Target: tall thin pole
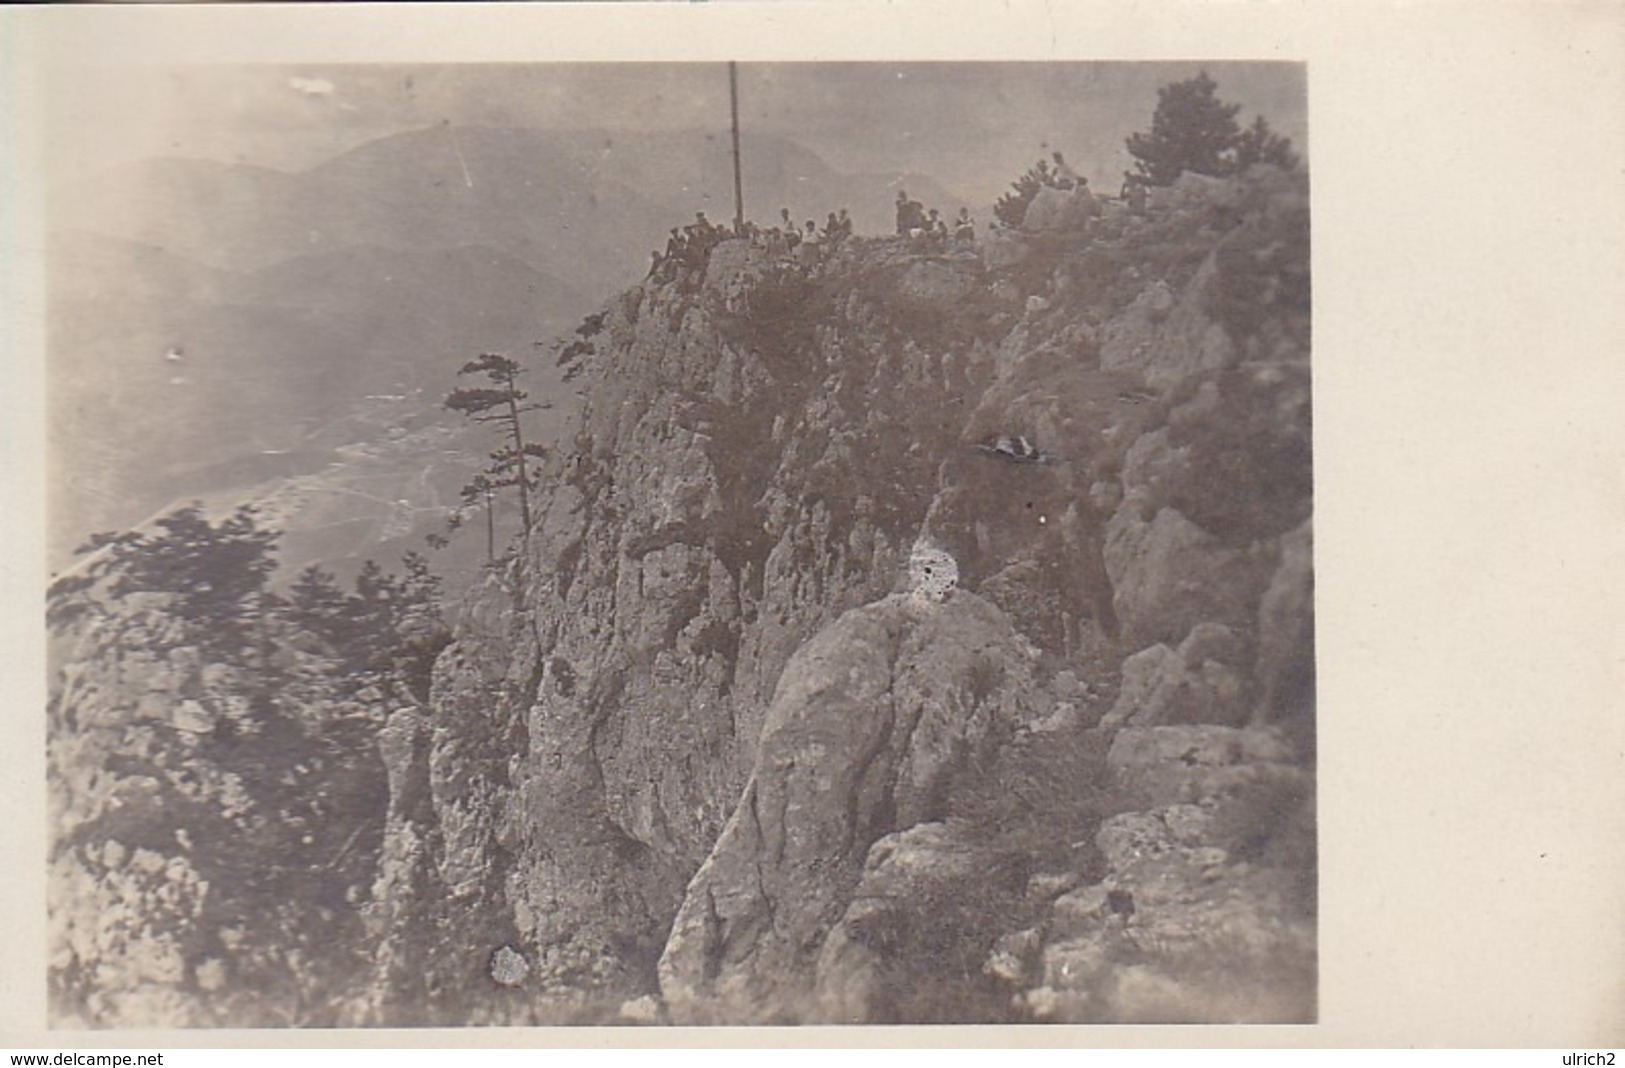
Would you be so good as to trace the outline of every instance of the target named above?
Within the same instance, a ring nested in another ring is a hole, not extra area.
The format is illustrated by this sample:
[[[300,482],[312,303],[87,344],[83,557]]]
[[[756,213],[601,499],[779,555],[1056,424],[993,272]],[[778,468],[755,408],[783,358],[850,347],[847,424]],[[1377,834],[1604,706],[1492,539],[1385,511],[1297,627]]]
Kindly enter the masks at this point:
[[[737,77],[737,62],[729,61],[729,70],[734,187],[736,204],[735,225],[735,233],[743,232],[744,222],[744,212],[742,187]]]
[[[495,561],[494,502],[494,496],[492,490],[488,487],[484,490],[487,519],[488,549],[487,563]]]

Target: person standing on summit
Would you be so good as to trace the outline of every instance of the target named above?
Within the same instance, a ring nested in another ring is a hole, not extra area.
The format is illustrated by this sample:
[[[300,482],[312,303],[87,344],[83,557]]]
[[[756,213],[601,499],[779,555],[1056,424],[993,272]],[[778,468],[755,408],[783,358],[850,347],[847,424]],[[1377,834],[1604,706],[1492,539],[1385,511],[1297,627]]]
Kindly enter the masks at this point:
[[[804,267],[812,267],[818,264],[821,254],[821,242],[814,220],[807,220],[805,224],[805,232],[802,237],[797,252],[797,262]]]
[[[1126,176],[1119,198],[1127,201],[1131,216],[1142,216],[1146,214],[1148,196],[1145,184],[1137,176]]]
[[[922,204],[909,198],[905,190],[900,190],[898,194],[897,207],[897,231],[899,235],[908,236],[914,232],[926,229],[926,220],[925,211]]]
[[[964,244],[974,243],[975,236],[974,224],[967,207],[962,207],[955,222],[954,239],[958,242]]]
[[[1081,177],[1065,160],[1062,153],[1054,150],[1052,157],[1055,165],[1054,172],[1057,178],[1057,188],[1064,189],[1087,188],[1087,180]]]

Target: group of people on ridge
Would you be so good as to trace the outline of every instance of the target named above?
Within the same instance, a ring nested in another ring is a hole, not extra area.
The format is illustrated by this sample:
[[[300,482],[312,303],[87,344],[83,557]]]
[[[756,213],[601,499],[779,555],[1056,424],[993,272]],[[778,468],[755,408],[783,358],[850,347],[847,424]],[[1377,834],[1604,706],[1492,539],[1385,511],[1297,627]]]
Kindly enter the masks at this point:
[[[899,190],[896,203],[896,228],[898,235],[908,237],[912,240],[944,246],[951,237],[956,243],[967,244],[975,240],[974,224],[967,208],[961,208],[958,216],[951,225],[940,214],[937,208],[926,209],[919,201],[910,198],[905,190]]]
[[[781,208],[777,225],[765,228],[747,220],[734,227],[713,224],[700,211],[691,225],[672,228],[664,252],[653,251],[647,279],[663,282],[702,277],[711,252],[724,239],[743,238],[777,256],[788,256],[802,266],[816,265],[829,251],[854,233],[847,208],[829,212],[821,230],[811,218],[798,227],[788,208]],[[896,200],[896,232],[918,246],[941,249],[949,245],[964,246],[975,243],[975,225],[967,208],[962,208],[952,222],[899,189]],[[1048,188],[1089,192],[1088,179],[1071,167],[1059,150],[1051,153],[1052,164],[1042,161],[1032,175]],[[1149,191],[1141,178],[1128,174],[1118,195],[1135,217],[1146,214]]]
[[[701,211],[691,225],[672,228],[664,252],[652,252],[648,279],[663,283],[702,275],[712,250],[725,239],[743,238],[777,256],[787,256],[804,266],[816,265],[827,252],[854,233],[847,208],[829,212],[821,230],[811,218],[798,227],[788,208],[781,208],[777,225],[764,228],[748,220],[736,227],[712,224]],[[920,246],[943,248],[951,244],[965,246],[976,242],[975,225],[967,208],[962,208],[952,222],[899,189],[896,200],[896,232]],[[1088,191],[1088,180],[1074,170],[1059,151],[1052,153],[1053,167],[1041,165],[1043,184],[1054,189]],[[1144,183],[1131,175],[1125,181],[1119,195],[1134,215],[1145,215],[1148,193]]]
[[[811,218],[798,229],[788,208],[780,208],[780,225],[763,230],[748,222],[746,236],[752,239],[753,244],[764,245],[770,252],[780,255],[789,254],[804,262],[817,260],[822,249],[832,247],[853,234],[853,227],[846,208],[828,213],[822,231]]]
[[[1080,175],[1066,162],[1062,153],[1057,150],[1050,155],[1054,165],[1041,175],[1043,185],[1063,191],[1080,190],[1090,192],[1087,178]],[[1146,214],[1148,194],[1145,182],[1139,176],[1126,174],[1118,199],[1126,203],[1132,215],[1139,216]]]
[[[671,228],[664,254],[658,251],[651,252],[651,266],[647,278],[663,283],[672,281],[694,269],[703,269],[713,248],[722,241],[734,235],[731,228],[710,223],[704,212],[697,212],[695,222],[681,228]]]
[[[847,208],[829,212],[822,230],[809,218],[801,228],[795,224],[787,207],[780,210],[780,225],[764,228],[748,220],[736,228],[711,223],[703,212],[696,213],[696,221],[684,227],[671,229],[664,252],[651,251],[651,263],[646,279],[664,283],[703,276],[711,251],[724,240],[743,238],[775,255],[793,257],[803,265],[816,264],[824,253],[854,233]]]

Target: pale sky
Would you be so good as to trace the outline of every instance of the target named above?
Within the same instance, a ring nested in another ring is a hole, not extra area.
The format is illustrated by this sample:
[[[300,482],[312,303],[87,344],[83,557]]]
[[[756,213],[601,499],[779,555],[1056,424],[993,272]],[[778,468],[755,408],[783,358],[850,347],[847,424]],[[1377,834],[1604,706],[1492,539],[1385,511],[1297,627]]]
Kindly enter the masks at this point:
[[[307,168],[372,138],[447,121],[461,125],[638,129],[727,127],[727,75],[723,64],[541,64],[117,67],[79,68],[46,96],[54,167],[81,174],[147,156],[173,155],[241,162],[287,170]],[[976,201],[989,201],[1032,162],[1056,148],[1102,188],[1112,189],[1131,161],[1121,146],[1128,133],[1149,128],[1157,87],[1208,69],[1225,101],[1241,104],[1243,125],[1260,112],[1302,152],[1307,149],[1305,68],[1295,63],[752,63],[740,65],[741,118],[747,152],[752,131],[790,136],[844,171],[922,172]]]

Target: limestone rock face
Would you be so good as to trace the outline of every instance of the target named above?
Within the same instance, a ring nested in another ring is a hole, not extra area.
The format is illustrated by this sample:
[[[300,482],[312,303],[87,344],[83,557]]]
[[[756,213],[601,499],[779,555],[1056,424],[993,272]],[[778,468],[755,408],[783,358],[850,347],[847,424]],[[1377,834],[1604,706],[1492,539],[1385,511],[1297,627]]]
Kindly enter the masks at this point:
[[[1112,578],[1115,611],[1129,641],[1135,644],[1181,641],[1193,620],[1246,624],[1255,610],[1268,578],[1267,562],[1248,550],[1229,548],[1172,508],[1162,508],[1148,524],[1120,509],[1107,526],[1105,565]]]
[[[1122,730],[1108,758],[1125,788],[1150,806],[1104,820],[1095,838],[1106,868],[1104,878],[1055,900],[1045,930],[1041,972],[1016,998],[1033,1018],[1056,1022],[1286,1022],[1314,1015],[1313,787],[1291,747],[1270,731],[1203,726]]]
[[[365,966],[354,953],[367,931],[352,906],[367,895],[379,827],[370,811],[334,801],[385,796],[384,774],[375,753],[319,745],[317,729],[336,738],[359,721],[370,726],[373,707],[302,689],[322,665],[290,656],[282,682],[290,696],[309,700],[269,709],[247,664],[214,662],[164,611],[163,598],[146,595],[109,605],[98,624],[84,630],[56,681],[50,707],[49,810],[55,835],[48,866],[51,1009],[59,1027],[333,1026],[347,1020],[348,1007],[337,1003],[360,988]]]
[[[907,268],[899,282],[899,294],[910,301],[932,303],[950,302],[964,298],[980,286],[979,272],[964,265],[928,260],[914,263]]]
[[[1175,652],[1160,643],[1125,659],[1118,700],[1102,722],[1102,726],[1151,726],[1169,723],[1214,723],[1238,726],[1249,718],[1246,677],[1241,667],[1247,662],[1238,637],[1228,628],[1216,623],[1199,623]]]
[[[1231,364],[1237,357],[1235,346],[1221,325],[1207,315],[1208,294],[1220,274],[1216,258],[1206,260],[1182,295],[1176,297],[1164,282],[1152,283],[1105,332],[1101,349],[1102,366],[1111,370],[1131,370],[1143,374],[1148,385],[1164,390],[1192,373],[1219,369]]]
[[[733,816],[691,884],[660,963],[661,989],[676,1020],[778,1022],[808,1019],[814,966],[833,927],[847,909],[873,842],[894,831],[939,816],[957,768],[992,749],[1031,713],[1031,652],[1001,613],[974,595],[959,592],[940,604],[899,596],[849,612],[809,641],[787,665],[770,708],[756,765]],[[837,982],[832,1004],[859,995]]]
[[[1031,248],[1027,243],[998,230],[992,230],[979,239],[984,262],[988,267],[996,269],[1014,267],[1028,259],[1031,254]]]
[[[460,962],[395,1000],[490,1022],[550,1019],[539,1005],[587,991],[604,1002],[603,1018],[728,1022],[1159,1018],[1211,1012],[1185,969],[1084,932],[1079,915],[1122,926],[1129,901],[1107,877],[1154,880],[1099,834],[1112,818],[1186,804],[1246,814],[1225,783],[1288,796],[1304,783],[1312,726],[1308,631],[1308,345],[1303,206],[1286,186],[1242,182],[1163,197],[1143,219],[1095,213],[1075,195],[1040,196],[1032,230],[998,231],[942,256],[903,240],[845,241],[814,265],[774,260],[741,240],[721,243],[699,284],[642,286],[606,307],[580,417],[556,455],[523,556],[473,598],[437,674],[423,785],[429,815],[402,831],[402,858],[427,857],[393,913],[405,960]],[[1214,829],[1182,845],[1202,862],[1180,867],[1182,924],[1252,893],[1251,877],[1208,862],[1235,834]],[[940,599],[897,595],[922,544],[955,563]],[[533,966],[519,988],[494,990],[484,977],[492,951],[509,944]],[[1042,462],[1015,464],[976,445],[1019,433],[1043,452]],[[1067,977],[1108,972],[1129,974],[1119,994]],[[1301,942],[1283,941],[1281,972],[1308,967]],[[1307,863],[1290,849],[1272,861],[1284,880]],[[1058,940],[1047,927],[1054,898],[1073,926]],[[1295,823],[1265,820],[1264,840],[1290,840]],[[1286,899],[1263,887],[1257,922]],[[1253,719],[1281,722],[1282,733],[1241,731]]]
[[[1303,720],[1312,710],[1314,670],[1313,583],[1310,528],[1307,521],[1281,538],[1280,563],[1260,601],[1258,631],[1259,645],[1257,674],[1262,690],[1259,710],[1264,717],[1281,720]]]
[[[619,1002],[647,993],[669,928],[690,879],[711,853],[755,766],[773,693],[792,654],[830,620],[899,588],[935,484],[937,468],[958,434],[936,417],[948,398],[980,387],[989,366],[970,330],[990,309],[974,302],[983,285],[977,262],[945,262],[882,245],[857,268],[845,246],[831,254],[817,290],[806,272],[739,241],[722,242],[700,285],[648,285],[610,303],[592,340],[598,351],[574,435],[559,448],[525,553],[473,595],[436,678],[429,779],[435,815],[436,867],[413,926],[449,945],[441,902],[457,901],[499,945],[510,941],[536,963],[528,983],[540,990],[600,988]],[[443,990],[476,981],[459,967],[438,982]],[[493,946],[469,946],[467,966],[482,966]]]
[[[763,264],[751,255],[749,243],[741,240],[724,240],[713,248],[707,264],[703,284],[706,291],[720,296],[730,304],[734,304],[747,289],[752,280],[760,276]]]
[[[899,935],[898,924],[909,925],[912,909],[899,909],[900,901],[918,906],[930,901],[939,901],[975,879],[985,862],[982,852],[943,823],[930,822],[885,836],[871,847],[850,903],[831,927],[817,954],[813,994],[801,1002],[818,1022],[848,1025],[887,1022],[895,1018],[894,1004],[909,993],[897,987],[909,969],[893,950]],[[938,910],[932,922],[942,922],[947,918]]]
[[[1239,780],[1281,774],[1289,777],[1299,773],[1296,753],[1289,743],[1274,731],[1252,728],[1191,725],[1125,729],[1117,733],[1105,760],[1124,788],[1131,788],[1145,798],[1159,803],[1202,802],[1218,796]]]
[[[385,847],[379,858],[369,904],[361,912],[371,934],[379,941],[370,994],[354,1011],[355,1024],[392,1022],[383,996],[421,983],[424,962],[413,954],[417,947],[407,936],[411,907],[431,884],[435,869],[431,850],[435,829],[428,760],[430,725],[417,710],[400,710],[389,718],[379,736],[380,754],[388,773],[389,802],[384,835]]]
[[[720,242],[705,269],[616,296],[588,325],[578,411],[542,469],[533,526],[462,604],[426,702],[325,710],[366,720],[368,741],[321,778],[348,788],[337,842],[286,832],[301,798],[250,748],[216,752],[240,682],[186,649],[100,648],[61,672],[53,711],[53,799],[63,831],[53,854],[53,976],[65,1016],[118,1024],[305,1022],[389,1025],[1313,1019],[1313,666],[1307,210],[1301,179],[1263,171],[1232,183],[1185,182],[1140,217],[1098,212],[1090,196],[1046,191],[1031,205],[1028,229],[992,231],[973,245],[852,237],[801,263],[740,239]],[[286,903],[236,893],[265,859],[302,864],[275,882]],[[359,996],[323,979],[327,965],[364,980]],[[307,886],[336,855],[341,886]],[[988,444],[1019,435],[1034,447],[1018,457]],[[196,784],[179,773],[188,764],[224,770]],[[211,829],[207,842],[168,833],[180,824]],[[129,812],[158,813],[159,841]],[[265,928],[226,914],[275,916]]]
[[[111,838],[100,849],[72,858],[59,858],[52,866],[49,883],[57,968],[72,969],[79,961],[98,962],[102,970],[97,989],[87,998],[88,1021],[157,1022],[176,1027],[217,1025],[218,1018],[197,995],[202,980],[223,967],[216,957],[191,961],[187,933],[194,929],[209,887],[185,858],[142,848],[131,849]]]

